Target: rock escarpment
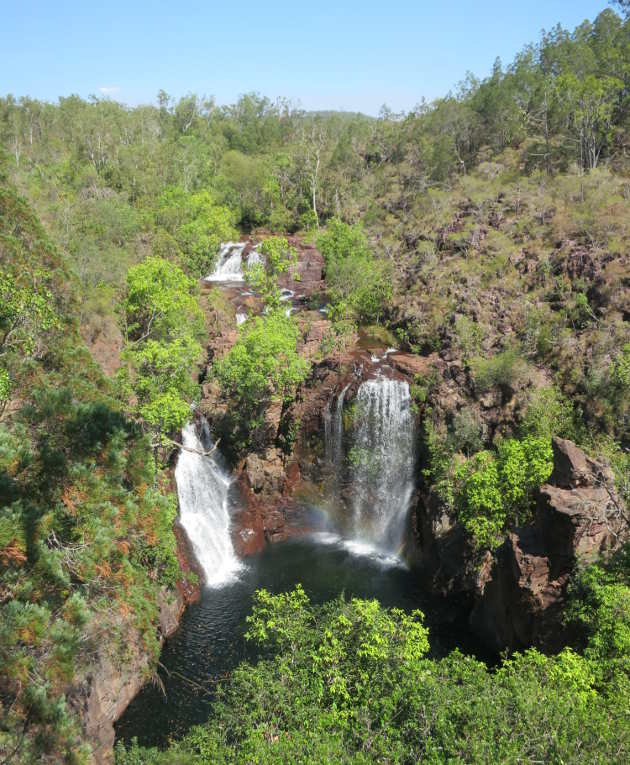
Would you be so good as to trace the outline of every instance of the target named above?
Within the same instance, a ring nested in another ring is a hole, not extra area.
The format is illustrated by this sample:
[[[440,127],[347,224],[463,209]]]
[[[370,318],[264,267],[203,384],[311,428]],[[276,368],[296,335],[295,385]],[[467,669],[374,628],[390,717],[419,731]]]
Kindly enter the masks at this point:
[[[541,487],[538,497],[534,525],[512,532],[492,560],[488,557],[483,563],[477,582],[476,602],[470,618],[473,627],[494,649],[519,648],[531,645],[540,645],[550,648],[556,647],[561,636],[557,628],[561,608],[569,578],[576,564],[587,563],[617,549],[629,536],[628,516],[621,500],[615,490],[613,474],[606,464],[590,458],[571,442],[557,438],[553,440],[554,470],[549,482]]]
[[[147,650],[139,630],[130,626],[127,619],[121,616],[112,629],[119,629],[124,638],[124,650],[120,652],[112,649],[110,641],[104,641],[97,635],[92,636],[95,649],[91,663],[75,679],[68,695],[69,705],[80,717],[84,739],[92,746],[94,762],[98,765],[110,765],[114,760],[115,724],[154,671],[154,659]],[[160,646],[177,630],[181,616],[186,606],[200,597],[199,585],[192,582],[189,577],[183,576],[174,589],[161,588],[158,598],[158,614],[157,637]],[[177,553],[182,574],[194,573],[199,577],[200,572],[182,528],[176,525]]]

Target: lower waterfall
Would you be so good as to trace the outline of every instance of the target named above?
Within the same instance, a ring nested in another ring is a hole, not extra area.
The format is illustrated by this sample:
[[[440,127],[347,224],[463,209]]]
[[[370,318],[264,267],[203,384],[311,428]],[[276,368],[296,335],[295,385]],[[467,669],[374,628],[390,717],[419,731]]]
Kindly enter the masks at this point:
[[[408,382],[379,377],[360,384],[353,407],[350,411],[351,429],[345,440],[348,449],[344,466],[344,402],[347,386],[341,393],[335,402],[330,404],[324,418],[326,446],[326,456],[335,469],[338,487],[347,483],[351,517],[349,526],[353,540],[372,546],[384,552],[395,552],[399,550],[403,540],[409,505],[415,486],[415,418],[412,409]]]
[[[187,534],[196,557],[204,573],[206,586],[217,587],[232,579],[241,566],[233,547],[230,528],[229,493],[233,478],[220,464],[220,454],[216,452],[209,456],[199,454],[210,447],[199,436],[193,422],[183,428],[183,446],[188,448],[181,450],[175,472],[180,510],[180,521]],[[204,435],[209,443],[209,431]]]

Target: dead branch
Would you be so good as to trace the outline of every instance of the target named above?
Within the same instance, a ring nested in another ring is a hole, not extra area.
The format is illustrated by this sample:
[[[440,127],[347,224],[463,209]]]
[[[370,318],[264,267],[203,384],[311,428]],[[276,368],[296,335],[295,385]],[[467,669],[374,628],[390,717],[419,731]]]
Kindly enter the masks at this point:
[[[163,435],[162,440],[167,442],[177,448],[193,453],[197,454],[204,457],[208,457],[212,455],[218,447],[220,443],[221,439],[219,438],[215,443],[212,448],[208,451],[203,451],[190,447],[185,446],[182,444],[164,436]]]

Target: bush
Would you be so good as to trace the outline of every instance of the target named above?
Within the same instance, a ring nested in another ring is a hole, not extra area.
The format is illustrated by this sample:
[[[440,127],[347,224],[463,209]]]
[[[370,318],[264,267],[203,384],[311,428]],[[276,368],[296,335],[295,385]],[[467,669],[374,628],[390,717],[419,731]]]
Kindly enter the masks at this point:
[[[486,359],[478,356],[470,359],[470,366],[476,390],[482,393],[486,392],[495,387],[499,387],[503,392],[508,393],[518,388],[526,381],[528,373],[528,366],[517,348],[510,348]]]
[[[458,508],[458,516],[478,548],[492,548],[499,545],[505,525],[514,526],[522,524],[530,520],[534,504],[535,490],[550,477],[553,467],[553,455],[550,438],[528,437],[522,440],[508,439],[499,444],[496,454],[488,451],[479,452],[456,469],[455,476],[457,487],[456,504]]]
[[[624,762],[630,755],[630,744],[624,684],[601,683],[596,663],[568,648],[549,658],[533,649],[505,660],[494,669],[457,651],[440,660],[428,658],[428,635],[421,612],[382,608],[376,601],[340,599],[314,607],[299,586],[293,592],[274,595],[262,590],[255,595],[247,636],[265,655],[255,664],[243,663],[235,670],[223,688],[210,720],[164,751],[117,747],[117,765],[189,765],[303,762],[324,765],[335,763],[486,763],[547,762],[593,763]],[[617,650],[626,659],[630,649],[625,641]],[[605,609],[599,609],[601,620],[606,619]]]
[[[365,323],[378,323],[391,302],[393,292],[392,288],[391,267],[389,262],[375,258],[369,249],[365,235],[360,225],[351,226],[335,218],[329,222],[326,231],[317,236],[317,244],[323,255],[326,263],[326,281],[332,305],[332,316],[336,319],[352,318]]]
[[[247,321],[241,328],[239,339],[226,355],[214,365],[214,373],[221,387],[223,395],[231,402],[227,425],[233,445],[238,450],[249,444],[261,445],[266,439],[264,411],[271,399],[289,400],[299,384],[304,381],[310,368],[309,364],[297,351],[299,332],[296,322],[281,309]]]

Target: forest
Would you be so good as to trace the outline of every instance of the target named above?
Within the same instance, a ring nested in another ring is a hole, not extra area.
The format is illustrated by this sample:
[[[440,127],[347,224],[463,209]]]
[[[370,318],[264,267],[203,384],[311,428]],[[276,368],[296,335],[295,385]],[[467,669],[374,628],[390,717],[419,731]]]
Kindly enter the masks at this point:
[[[402,113],[311,112],[250,92],[228,106],[194,93],[175,99],[161,89],[154,105],[130,107],[108,98],[69,96],[52,103],[13,94],[0,98],[0,765],[42,763],[161,765],[216,763],[626,763],[630,757],[630,8],[623,1],[570,31],[557,25],[482,80],[470,74],[444,97]],[[250,524],[268,547],[287,544],[294,496],[320,497],[337,485],[326,469],[351,477],[335,499],[355,519],[371,504],[356,487],[375,497],[386,465],[362,422],[377,373],[357,380],[357,360],[366,337],[398,366],[392,378],[410,397],[396,431],[410,434],[410,490],[402,510],[407,535],[397,548],[418,581],[428,581],[491,646],[491,657],[459,648],[439,652],[427,604],[404,608],[343,590],[333,598],[312,597],[300,580],[285,588],[257,587],[248,604],[243,653],[223,678],[204,719],[160,743],[116,737],[104,744],[87,722],[96,683],[137,674],[137,687],[160,684],[160,653],[169,634],[163,614],[212,596],[181,529],[175,466],[191,448],[180,435],[189,421],[206,418],[214,440],[192,448],[195,459],[212,459],[217,446],[257,519]],[[495,619],[490,595],[512,556],[533,580],[544,557],[547,577],[527,602],[537,604],[525,628],[509,606]],[[205,279],[219,268],[225,243],[241,241],[256,252],[236,293]],[[568,553],[544,514],[563,492],[573,537]],[[320,256],[323,277],[311,288],[304,262]],[[594,496],[595,515],[578,534],[578,517]],[[337,412],[342,446],[330,446]],[[237,328],[237,313],[247,300],[252,308]],[[301,305],[286,302],[290,291],[304,293]]]

